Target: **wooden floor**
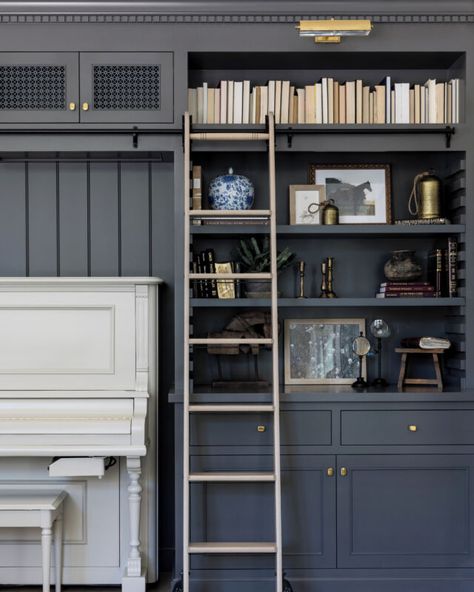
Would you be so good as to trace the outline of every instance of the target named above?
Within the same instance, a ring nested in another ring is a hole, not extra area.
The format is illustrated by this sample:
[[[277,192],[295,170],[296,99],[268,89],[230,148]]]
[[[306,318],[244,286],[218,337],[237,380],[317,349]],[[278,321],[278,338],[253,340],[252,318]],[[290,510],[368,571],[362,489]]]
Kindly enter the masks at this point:
[[[72,586],[64,585],[62,588],[63,592],[120,592],[121,588],[120,586]],[[160,582],[156,584],[150,584],[147,588],[147,592],[169,592],[169,588],[170,576],[166,574],[160,578]],[[30,587],[18,586],[8,586],[0,585],[0,592],[41,592],[41,586]],[[54,591],[54,586],[52,586],[50,590]]]

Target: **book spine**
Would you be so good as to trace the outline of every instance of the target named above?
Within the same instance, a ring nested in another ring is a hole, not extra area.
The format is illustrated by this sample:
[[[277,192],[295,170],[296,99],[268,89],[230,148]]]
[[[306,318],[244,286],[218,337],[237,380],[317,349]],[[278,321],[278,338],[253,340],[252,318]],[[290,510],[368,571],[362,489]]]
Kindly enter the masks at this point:
[[[193,280],[192,285],[192,289],[193,297],[198,299],[201,295],[200,286],[200,281]],[[192,272],[195,273],[199,273],[199,267],[196,256],[197,255],[193,254],[192,267]]]
[[[425,286],[411,287],[405,286],[407,287],[381,287],[379,291],[381,293],[385,293],[389,294],[394,293],[402,293],[417,292],[417,293],[421,292],[432,293],[434,292],[434,286]]]
[[[209,273],[215,273],[215,254],[213,249],[207,249],[205,252],[207,263],[207,269]],[[208,281],[208,287],[209,297],[213,298],[217,298],[217,284],[215,279],[211,279],[213,280]]]
[[[426,298],[435,297],[435,292],[409,292],[387,293],[379,293],[375,296],[378,298],[396,298],[411,297],[415,297]]]
[[[423,287],[433,287],[431,286],[433,285],[428,282],[392,282],[388,281],[386,282],[382,282],[380,285],[381,288],[385,288],[389,287],[392,288]]]
[[[198,263],[198,273],[205,273],[208,271],[207,266],[206,255],[204,251],[199,254]],[[209,298],[210,292],[208,288],[208,284],[207,280],[202,279],[199,280],[201,293],[200,297],[205,298]]]
[[[443,249],[437,249],[433,252],[429,254],[429,272],[431,279],[433,285],[435,289],[434,293],[436,297],[441,297],[443,292]]]
[[[447,258],[448,286],[448,297],[456,297],[458,292],[457,279],[458,255],[458,248],[457,241],[454,237],[449,237],[448,240]]]
[[[242,286],[241,281],[242,280],[239,279],[235,280],[235,298],[241,298],[242,296]],[[236,262],[232,264],[234,265],[233,266],[235,273],[241,273],[241,266],[240,262]]]

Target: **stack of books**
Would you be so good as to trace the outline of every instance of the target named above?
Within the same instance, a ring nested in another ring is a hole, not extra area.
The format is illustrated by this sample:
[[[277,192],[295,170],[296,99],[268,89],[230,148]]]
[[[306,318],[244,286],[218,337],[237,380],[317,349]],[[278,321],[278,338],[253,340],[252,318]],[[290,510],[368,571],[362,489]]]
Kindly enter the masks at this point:
[[[208,279],[198,279],[193,281],[193,298],[218,298],[222,299],[237,298],[241,298],[241,284],[240,280]],[[215,253],[213,249],[207,249],[198,253],[193,253],[192,262],[192,269],[193,273],[240,273],[240,263],[236,262],[222,262],[220,263],[215,261]]]
[[[453,237],[449,237],[447,248],[439,248],[435,249],[428,254],[428,277],[434,286],[436,295],[440,297],[456,297],[458,293],[458,247],[457,240]]]
[[[420,298],[427,297],[435,297],[436,295],[434,286],[427,282],[398,282],[388,281],[380,284],[379,292],[376,295],[377,298],[385,298],[416,297]]]
[[[412,84],[405,82],[392,82],[391,76],[387,76],[380,84],[372,86],[364,83],[361,79],[341,82],[326,76],[319,81],[298,89],[287,80],[271,80],[265,85],[251,86],[250,80],[238,81],[222,80],[216,89],[205,82],[201,87],[188,89],[188,109],[195,124],[264,124],[267,113],[274,112],[276,124],[454,124],[460,121],[460,78],[452,79],[447,82],[430,79],[422,84]]]

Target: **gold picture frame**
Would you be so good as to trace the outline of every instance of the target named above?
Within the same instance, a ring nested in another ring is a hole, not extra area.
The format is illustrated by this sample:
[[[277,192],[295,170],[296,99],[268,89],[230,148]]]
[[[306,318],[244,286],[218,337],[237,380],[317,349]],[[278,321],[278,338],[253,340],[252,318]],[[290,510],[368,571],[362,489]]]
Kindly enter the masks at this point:
[[[321,224],[321,210],[319,206],[325,199],[325,189],[323,185],[308,184],[310,185],[289,185],[289,201],[290,225],[308,225]]]
[[[310,183],[325,186],[326,199],[333,199],[339,211],[339,224],[392,224],[391,197],[391,168],[389,164],[310,164],[309,177]]]
[[[292,385],[351,385],[359,375],[359,359],[352,349],[352,341],[362,333],[365,337],[365,318],[335,318],[313,319],[286,319],[284,325],[284,362],[285,384]],[[367,378],[366,360],[364,356],[362,364],[361,374],[363,378]]]

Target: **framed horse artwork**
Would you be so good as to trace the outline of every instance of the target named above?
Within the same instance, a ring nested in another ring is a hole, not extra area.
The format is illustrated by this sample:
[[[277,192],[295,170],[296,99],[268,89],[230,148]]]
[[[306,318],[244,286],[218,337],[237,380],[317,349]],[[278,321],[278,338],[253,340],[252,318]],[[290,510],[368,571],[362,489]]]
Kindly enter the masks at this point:
[[[386,164],[318,164],[310,166],[310,183],[325,187],[326,200],[332,199],[339,210],[339,222],[345,224],[392,224],[391,209],[391,184],[390,165]]]

